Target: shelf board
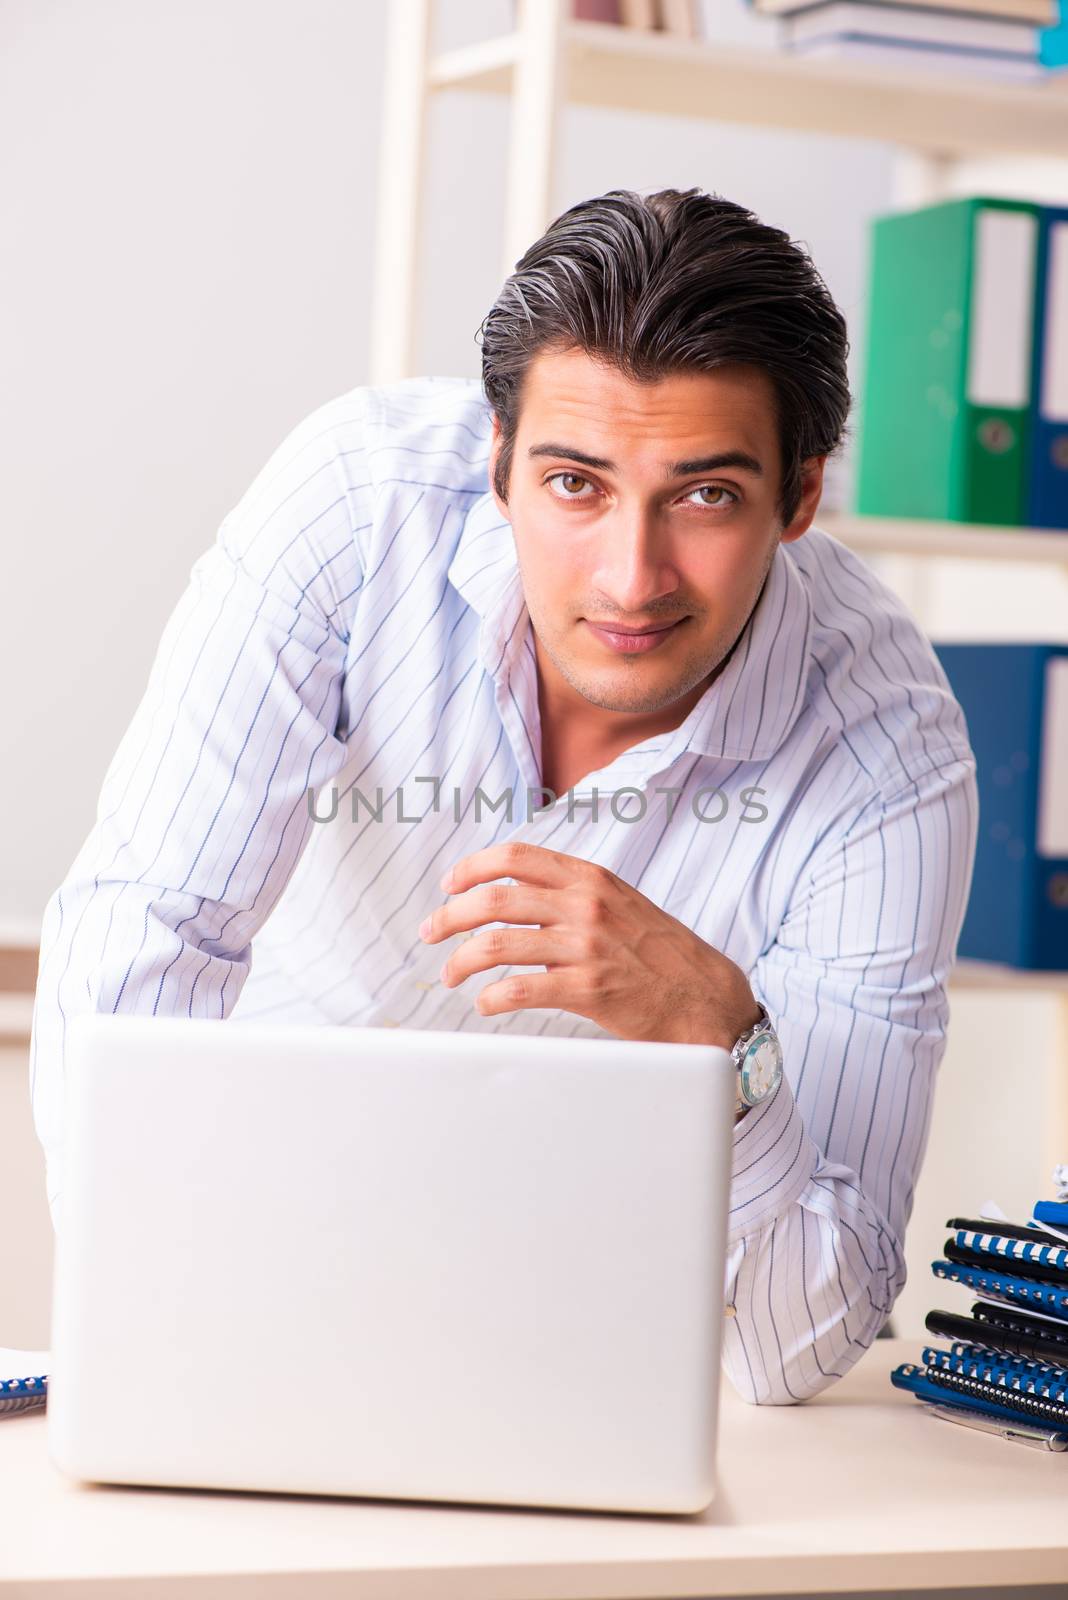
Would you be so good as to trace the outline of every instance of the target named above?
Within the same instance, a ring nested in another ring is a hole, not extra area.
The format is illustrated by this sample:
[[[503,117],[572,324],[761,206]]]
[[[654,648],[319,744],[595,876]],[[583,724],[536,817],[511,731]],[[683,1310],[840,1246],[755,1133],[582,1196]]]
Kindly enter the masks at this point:
[[[858,515],[845,512],[818,514],[814,525],[859,552],[894,554],[931,558],[1008,561],[1062,565],[1068,567],[1068,530],[1045,530],[1022,527],[983,525],[934,521],[917,521]]]
[[[565,28],[567,103],[771,127],[881,141],[955,157],[991,155],[1044,155],[1068,157],[1068,71],[1048,74],[1048,81],[1021,84],[926,70],[909,74],[872,63],[805,60],[782,50],[759,51],[594,22],[571,22]],[[507,93],[522,43],[515,32],[441,54],[429,64],[429,87]]]
[[[0,1047],[25,1044],[30,1040],[34,1000],[33,993],[0,993]]]
[[[1020,989],[1068,995],[1068,971],[1027,971],[987,962],[961,959],[956,964],[949,978],[950,987],[974,989]]]
[[[1058,994],[1068,996],[1068,971],[1035,972],[1021,970],[989,963],[962,959],[957,962],[949,977],[950,989],[993,990],[1006,989]],[[27,1042],[30,1036],[35,993],[31,988],[23,991],[0,993],[0,1046]]]

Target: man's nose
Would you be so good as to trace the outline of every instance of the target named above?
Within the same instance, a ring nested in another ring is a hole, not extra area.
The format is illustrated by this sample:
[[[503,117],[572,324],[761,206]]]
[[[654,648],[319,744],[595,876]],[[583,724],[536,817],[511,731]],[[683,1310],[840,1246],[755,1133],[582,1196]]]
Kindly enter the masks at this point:
[[[679,586],[679,575],[671,557],[669,541],[656,509],[637,506],[619,512],[605,525],[596,568],[592,576],[595,588],[617,608],[619,615],[613,620],[626,621],[647,612],[652,602],[671,595]]]

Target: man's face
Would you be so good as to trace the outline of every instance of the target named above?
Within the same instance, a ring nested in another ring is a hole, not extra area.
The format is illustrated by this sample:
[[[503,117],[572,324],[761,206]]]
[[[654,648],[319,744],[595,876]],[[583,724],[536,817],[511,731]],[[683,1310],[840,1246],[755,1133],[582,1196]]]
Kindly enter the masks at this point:
[[[800,537],[814,517],[822,484],[823,457],[806,464],[803,501],[789,529],[783,530],[776,509],[781,473],[773,386],[763,370],[742,364],[703,374],[681,374],[640,386],[576,349],[562,353],[538,352],[527,371],[506,504],[496,504],[511,523],[525,598],[539,648],[558,700],[624,713],[664,712],[688,695],[693,704],[746,625],[780,540]],[[644,644],[609,632],[614,624],[625,630],[659,628]],[[499,426],[495,418],[490,480],[499,447]]]

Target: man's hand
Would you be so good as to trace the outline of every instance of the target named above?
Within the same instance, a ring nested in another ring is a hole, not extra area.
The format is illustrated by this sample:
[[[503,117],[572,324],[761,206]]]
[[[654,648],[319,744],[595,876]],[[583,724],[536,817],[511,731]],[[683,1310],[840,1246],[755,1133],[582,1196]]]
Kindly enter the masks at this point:
[[[497,965],[538,965],[547,971],[508,977],[486,985],[473,1002],[482,1016],[530,1008],[558,1008],[588,1018],[621,1039],[714,1044],[730,1050],[740,1034],[759,1019],[759,1009],[742,969],[605,867],[530,843],[512,842],[491,846],[460,859],[441,881],[441,890],[458,896],[431,914],[418,930],[428,944],[494,922],[526,924],[515,928],[490,928],[466,940],[443,965],[440,979],[448,988]],[[511,877],[515,885],[493,881]]]

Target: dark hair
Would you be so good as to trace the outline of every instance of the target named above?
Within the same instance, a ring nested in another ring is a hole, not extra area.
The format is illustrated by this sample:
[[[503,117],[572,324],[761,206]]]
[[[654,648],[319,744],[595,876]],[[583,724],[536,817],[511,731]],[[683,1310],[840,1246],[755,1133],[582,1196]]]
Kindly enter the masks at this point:
[[[810,457],[831,454],[843,444],[850,405],[846,358],[849,348],[845,322],[806,250],[735,202],[695,189],[667,189],[645,196],[621,188],[579,203],[562,213],[520,259],[480,328],[483,392],[501,424],[501,447],[493,481],[498,494],[506,501],[525,373],[536,352],[577,348],[612,365],[636,382],[652,382],[681,371],[708,371],[727,363],[749,363],[766,369],[776,391],[782,476],[778,509],[785,527],[795,515],[801,492],[801,463]]]

